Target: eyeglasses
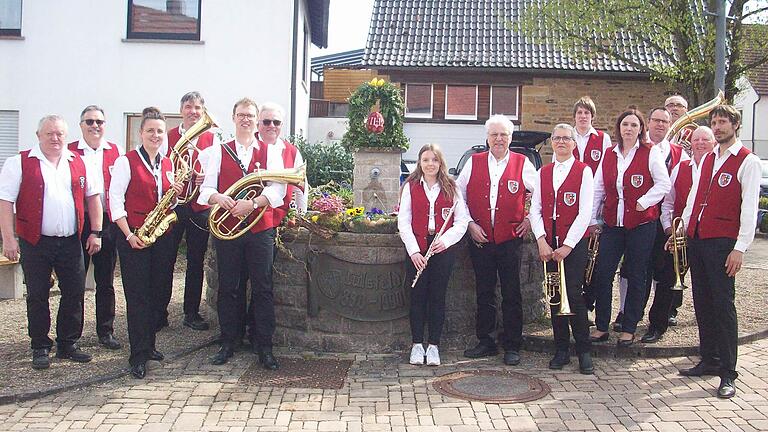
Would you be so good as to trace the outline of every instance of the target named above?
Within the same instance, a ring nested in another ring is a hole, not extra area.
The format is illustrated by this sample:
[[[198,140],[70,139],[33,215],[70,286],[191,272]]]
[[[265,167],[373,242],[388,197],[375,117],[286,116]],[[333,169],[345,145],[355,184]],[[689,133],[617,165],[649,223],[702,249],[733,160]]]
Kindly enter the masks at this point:
[[[508,133],[490,133],[489,136],[494,139],[499,137],[503,138],[507,138],[511,135]]]
[[[279,126],[283,123],[282,122],[281,120],[271,119],[264,119],[260,122],[265,126],[270,126],[270,124],[273,124],[275,126]]]
[[[651,118],[650,118],[650,121],[662,124],[668,124],[671,122],[665,119]]]
[[[236,116],[236,118],[240,120],[249,119],[253,119],[257,116],[255,114],[247,113],[237,113]]]
[[[574,140],[572,139],[574,138],[567,136],[555,136],[551,138],[551,141],[556,142],[561,142],[566,143]]]
[[[105,122],[105,120],[95,119],[85,119],[81,121],[85,123],[89,126],[93,126],[95,124],[94,123],[99,126],[103,125]]]
[[[669,103],[665,105],[665,107],[670,108],[678,108],[687,109],[687,106],[683,104],[679,103]]]

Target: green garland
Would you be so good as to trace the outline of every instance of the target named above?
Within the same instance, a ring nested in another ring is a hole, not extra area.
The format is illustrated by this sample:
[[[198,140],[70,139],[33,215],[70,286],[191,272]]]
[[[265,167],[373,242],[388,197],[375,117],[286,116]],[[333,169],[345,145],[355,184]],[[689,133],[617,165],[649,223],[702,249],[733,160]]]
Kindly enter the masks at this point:
[[[409,142],[403,131],[403,125],[404,103],[399,88],[388,82],[375,78],[370,82],[360,85],[349,98],[349,109],[348,113],[349,127],[342,140],[342,145],[349,150],[365,147],[394,148],[405,150],[409,149]],[[366,127],[366,121],[371,109],[379,101],[380,111],[384,119],[384,131],[378,134],[369,132]]]

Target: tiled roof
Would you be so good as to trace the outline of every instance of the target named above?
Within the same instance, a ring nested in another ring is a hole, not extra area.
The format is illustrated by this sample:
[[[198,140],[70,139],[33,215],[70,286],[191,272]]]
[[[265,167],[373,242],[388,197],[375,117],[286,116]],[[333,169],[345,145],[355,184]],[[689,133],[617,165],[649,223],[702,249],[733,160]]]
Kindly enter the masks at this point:
[[[519,12],[525,5],[544,0],[375,0],[363,64],[372,67],[452,67],[536,69],[614,72],[639,72],[635,68],[621,61],[606,59],[588,62],[568,56],[548,44],[537,44],[514,28],[508,28],[508,22],[517,18]],[[621,42],[629,56],[641,64],[648,64],[655,60],[653,51],[636,42],[632,43],[626,36]]]
[[[748,80],[758,95],[768,95],[768,63],[765,63],[751,70],[747,74]],[[766,49],[765,45],[759,44],[761,45],[746,49],[743,53],[745,63],[750,63],[766,55]],[[745,26],[746,31],[753,31],[752,26]]]
[[[161,33],[197,33],[197,29],[198,22],[196,18],[176,13],[172,13],[140,5],[134,5],[132,10],[133,14],[132,20],[134,32]]]

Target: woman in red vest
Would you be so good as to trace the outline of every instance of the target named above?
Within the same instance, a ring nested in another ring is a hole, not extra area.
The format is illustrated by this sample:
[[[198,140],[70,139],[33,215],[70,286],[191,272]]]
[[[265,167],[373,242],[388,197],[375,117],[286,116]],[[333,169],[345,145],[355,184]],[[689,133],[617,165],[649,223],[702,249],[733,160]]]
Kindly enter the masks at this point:
[[[659,216],[658,204],[671,187],[667,169],[660,151],[646,142],[646,124],[641,113],[635,109],[628,109],[618,117],[615,128],[616,143],[605,155],[595,176],[595,191],[591,230],[597,229],[598,210],[602,205],[602,214],[605,224],[600,239],[600,249],[593,277],[593,284],[596,300],[596,331],[591,334],[591,341],[596,342],[608,340],[608,328],[611,312],[613,277],[623,254],[628,283],[628,288],[622,320],[622,332],[617,343],[621,348],[632,345],[637,324],[642,317],[644,304],[646,271],[656,233],[656,221]]]
[[[453,179],[447,174],[447,166],[443,154],[437,145],[427,144],[420,149],[417,168],[408,177],[402,189],[398,219],[398,228],[410,259],[407,265],[406,282],[411,283],[417,272],[422,272],[411,294],[410,319],[413,346],[410,357],[410,364],[421,365],[426,361],[427,365],[436,366],[440,364],[438,348],[445,318],[445,297],[454,262],[454,252],[451,246],[458,242],[465,234],[469,220],[465,205]],[[424,329],[428,322],[428,348],[424,349]],[[429,249],[434,254],[427,260]],[[442,233],[436,240],[435,237],[442,229]]]
[[[142,226],[148,213],[152,211],[168,189],[173,188],[177,194],[181,193],[183,184],[174,182],[174,175],[171,160],[162,155],[159,150],[165,138],[166,124],[164,117],[156,107],[144,108],[140,129],[141,146],[118,158],[114,164],[110,194],[111,217],[124,236],[118,236],[117,244],[126,303],[128,331],[131,352],[129,360],[132,376],[142,379],[146,373],[146,361],[151,360],[161,361],[164,355],[156,350],[155,341],[156,327],[164,311],[163,294],[171,285],[174,256],[172,230],[167,231],[150,246],[145,245],[133,232]]]

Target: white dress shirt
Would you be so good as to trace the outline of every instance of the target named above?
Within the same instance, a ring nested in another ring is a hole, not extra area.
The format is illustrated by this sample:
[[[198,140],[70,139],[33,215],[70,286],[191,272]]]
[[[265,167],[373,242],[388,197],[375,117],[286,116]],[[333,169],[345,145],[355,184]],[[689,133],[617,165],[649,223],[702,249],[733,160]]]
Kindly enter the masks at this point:
[[[490,179],[489,206],[491,214],[491,225],[495,225],[495,216],[498,194],[499,182],[508,164],[510,155],[510,150],[503,159],[497,160],[489,150],[488,155],[488,166]],[[526,156],[524,163],[522,173],[522,178],[524,185],[527,190],[532,192],[536,187],[538,180],[538,174],[534,166]],[[462,197],[466,197],[467,186],[471,177],[473,158],[469,158],[456,181],[458,189],[461,193]],[[464,204],[466,207],[466,200]]]
[[[221,167],[221,159],[226,150],[215,147],[217,151],[211,151],[208,156],[205,176],[198,199],[198,204],[208,205],[210,197],[215,193],[223,193],[225,190],[218,191],[218,179]],[[285,183],[267,182],[261,194],[266,197],[271,208],[283,206],[287,188]],[[278,139],[276,143],[267,146],[267,166],[258,169],[271,171],[284,168],[282,153],[286,146],[282,139]],[[256,138],[253,143],[247,148],[235,139],[235,145],[238,158],[244,167],[248,167],[255,149],[261,144]],[[297,167],[304,162],[298,151],[294,163]],[[230,157],[228,153],[225,157]]]
[[[103,138],[96,149],[91,148],[85,140],[81,138],[78,142],[77,147],[78,149],[83,151],[82,159],[93,174],[94,181],[102,191],[100,195],[103,211],[107,212],[104,190],[103,163],[104,155],[104,151],[112,149],[112,145]],[[121,146],[115,145],[120,156],[124,155],[125,151]]]
[[[398,228],[400,236],[405,246],[409,256],[421,251],[412,229],[412,204],[409,184],[406,183],[403,188],[398,215]],[[470,217],[460,191],[456,188],[454,199],[455,210],[453,216],[454,220],[452,226],[446,229],[440,238],[443,242],[446,248],[450,247],[459,241],[465,234]],[[422,178],[419,182],[424,189],[429,202],[429,218],[428,229],[437,231],[435,221],[435,203],[441,191],[439,183],[435,183],[432,187],[428,186],[426,181]]]
[[[761,174],[762,170],[760,160],[754,153],[750,153],[742,163],[737,173],[737,178],[741,186],[741,199],[740,224],[739,231],[734,249],[742,252],[746,251],[754,239],[757,220],[757,213],[759,198]],[[710,181],[716,177],[719,170],[730,156],[736,157],[743,144],[739,139],[726,150],[723,156],[719,156],[720,145],[714,147],[715,161]],[[690,226],[694,203],[700,180],[696,179],[693,184],[682,217],[686,227]],[[700,220],[701,210],[696,217],[696,221]]]
[[[125,209],[125,194],[131,179],[131,171],[129,162],[127,156],[123,155],[118,158],[113,166],[112,178],[109,192],[111,217],[113,222],[123,217],[127,217],[127,213]],[[158,202],[162,199],[163,194],[162,187],[162,160],[166,157],[159,153],[157,154],[162,156],[160,159],[161,163],[149,165],[142,154],[140,154],[140,159],[146,168],[152,173],[156,183]],[[174,173],[172,169],[167,175],[171,184],[174,184]]]
[[[650,150],[648,161],[649,169],[654,185],[642,196],[636,202],[646,209],[661,202],[671,188],[671,183],[665,163],[660,150],[654,145]],[[625,158],[617,145],[613,150],[617,156],[617,171],[616,187],[618,195],[617,221],[615,226],[624,227],[624,207],[623,182],[625,173],[630,166],[640,144],[637,140]],[[593,225],[598,223],[597,209],[601,207],[606,194],[603,176],[604,158],[595,174],[593,211],[592,220]]]
[[[581,239],[589,225],[593,202],[593,181],[592,172],[588,167],[583,170],[579,196],[579,207],[577,215],[564,239],[559,244],[574,248]],[[556,219],[557,211],[557,201],[553,209],[553,215],[542,215],[542,208],[541,187],[536,187],[533,193],[529,215],[532,231],[537,239],[546,235],[543,216]],[[553,188],[556,193],[570,172],[576,159],[571,157],[564,162],[554,162],[552,182]],[[558,237],[563,239],[562,232]],[[541,175],[538,180],[541,181]]]
[[[653,145],[654,148],[658,148],[660,151],[665,164],[667,165],[668,160],[670,164],[672,162],[670,157],[671,149],[671,144],[667,139],[663,139],[662,141]],[[682,150],[680,159],[678,163],[683,161],[690,160],[690,157],[687,152]]]
[[[45,156],[37,143],[30,149],[29,157],[39,159],[41,173],[44,183],[41,234],[45,236],[62,237],[71,236],[77,232],[77,221],[74,201],[72,191],[72,179],[70,169],[70,162],[77,156],[66,148],[62,149],[62,154],[58,165],[53,165]],[[17,154],[7,159],[0,174],[0,199],[8,202],[15,203],[18,197],[22,178],[21,155]],[[96,176],[86,163],[86,183],[85,196],[89,197],[102,192],[99,181],[94,180]]]
[[[679,174],[679,169],[682,163],[688,163],[691,165],[692,169],[691,175],[693,184],[698,182],[699,170],[700,168],[693,159],[687,159],[689,160],[682,161],[674,167],[670,176],[671,187],[669,192],[666,194],[661,207],[661,214],[660,218],[662,226],[665,231],[672,226],[672,217],[674,209],[674,205],[677,198],[676,196],[675,183]]]

